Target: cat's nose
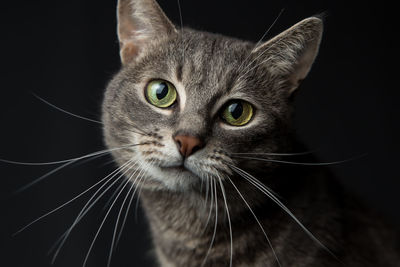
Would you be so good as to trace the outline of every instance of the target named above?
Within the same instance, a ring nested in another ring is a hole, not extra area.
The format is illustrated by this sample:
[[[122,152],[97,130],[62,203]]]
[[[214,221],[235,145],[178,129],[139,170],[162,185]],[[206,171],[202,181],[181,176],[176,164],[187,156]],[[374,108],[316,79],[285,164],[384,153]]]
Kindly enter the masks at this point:
[[[188,157],[203,147],[203,142],[198,138],[193,136],[179,135],[174,137],[174,139],[178,146],[178,148],[182,156],[187,157]]]

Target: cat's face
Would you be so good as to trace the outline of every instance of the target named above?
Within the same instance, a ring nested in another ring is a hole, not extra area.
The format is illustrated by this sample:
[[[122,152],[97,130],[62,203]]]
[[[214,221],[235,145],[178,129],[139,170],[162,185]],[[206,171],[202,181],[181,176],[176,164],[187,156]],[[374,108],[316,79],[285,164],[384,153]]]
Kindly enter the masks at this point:
[[[126,147],[113,152],[118,163],[127,170],[126,175],[147,188],[182,190],[199,187],[202,182],[212,178],[223,178],[232,173],[231,166],[245,164],[231,156],[237,153],[256,152],[287,152],[290,144],[290,94],[307,74],[316,55],[321,34],[321,23],[319,19],[311,18],[300,23],[269,41],[259,45],[217,35],[186,29],[182,31],[174,28],[153,0],[119,1],[119,34],[121,45],[121,55],[124,66],[107,88],[103,109],[103,116],[106,143],[111,148]]]

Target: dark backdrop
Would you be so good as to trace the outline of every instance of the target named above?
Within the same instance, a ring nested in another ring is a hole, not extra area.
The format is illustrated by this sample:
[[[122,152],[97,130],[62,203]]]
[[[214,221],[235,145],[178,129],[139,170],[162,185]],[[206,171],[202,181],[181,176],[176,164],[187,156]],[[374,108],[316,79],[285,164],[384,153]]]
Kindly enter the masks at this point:
[[[398,210],[400,181],[398,171],[399,164],[398,105],[397,65],[394,58],[398,45],[393,36],[398,33],[391,7],[379,0],[367,5],[349,1],[256,1],[208,0],[196,1],[182,0],[183,21],[186,26],[257,41],[271,24],[281,9],[286,8],[267,38],[271,37],[303,18],[321,12],[326,12],[326,28],[319,56],[312,71],[301,87],[296,99],[298,133],[311,149],[316,149],[320,159],[324,161],[342,160],[368,152],[366,157],[331,168],[349,188],[372,206],[382,211],[387,218],[398,225],[400,221]],[[101,99],[106,83],[120,67],[115,29],[115,1],[83,0],[56,1],[44,0],[40,1],[2,1],[0,19],[1,31],[0,158],[30,162],[51,161],[79,156],[104,148],[100,125],[77,119],[62,113],[41,102],[31,94],[34,93],[69,111],[99,120]],[[26,167],[0,163],[1,187],[1,235],[0,266],[10,267],[23,266],[49,266],[51,257],[46,254],[48,250],[71,223],[90,194],[44,219],[13,238],[12,233],[39,216],[70,199],[99,180],[115,168],[108,156],[95,161],[68,168],[53,175],[20,194],[11,193],[55,167],[51,166]],[[114,257],[113,266],[149,266],[149,236],[142,213],[131,211],[125,231]],[[82,221],[71,235],[61,252],[54,266],[81,266],[87,250],[104,214],[103,207],[109,194]],[[106,223],[90,258],[88,266],[105,266],[116,214],[114,211]],[[178,2],[164,0],[159,2],[175,23],[179,24]]]

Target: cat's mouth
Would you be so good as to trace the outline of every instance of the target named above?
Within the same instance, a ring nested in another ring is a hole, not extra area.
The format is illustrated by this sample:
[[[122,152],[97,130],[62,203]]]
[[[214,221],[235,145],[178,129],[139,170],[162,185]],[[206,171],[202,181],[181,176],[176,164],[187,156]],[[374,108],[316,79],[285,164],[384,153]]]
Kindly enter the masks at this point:
[[[191,168],[186,167],[184,163],[183,163],[179,165],[169,166],[158,166],[164,171],[171,171],[179,174],[183,174],[185,173],[197,176],[199,175],[197,174],[190,169]]]
[[[166,167],[161,167],[162,169],[173,170],[182,172],[187,171],[191,171],[187,169],[184,165],[179,165],[181,166]]]

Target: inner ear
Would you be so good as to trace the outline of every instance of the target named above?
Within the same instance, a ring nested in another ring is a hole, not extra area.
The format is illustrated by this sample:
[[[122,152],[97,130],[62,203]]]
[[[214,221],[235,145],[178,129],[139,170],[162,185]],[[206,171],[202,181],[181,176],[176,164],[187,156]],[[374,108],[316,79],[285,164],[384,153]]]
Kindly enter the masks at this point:
[[[118,0],[118,35],[120,46],[120,54],[122,63],[126,64],[130,62],[149,44],[159,39],[164,38],[172,34],[177,32],[174,26],[163,12],[161,8],[155,0]]]
[[[322,35],[322,20],[315,17],[311,17],[300,22],[268,41],[255,48],[252,52],[261,61],[261,65],[265,68],[274,76],[285,77],[288,85],[287,89],[289,94],[293,93],[299,85],[302,80],[305,79],[317,55]]]
[[[304,46],[305,50],[301,51],[296,60],[296,62],[293,66],[291,73],[288,76],[288,81],[290,86],[289,90],[289,94],[291,94],[297,89],[300,84],[306,77],[311,69],[312,66],[318,52],[320,40],[316,41],[309,42]]]

